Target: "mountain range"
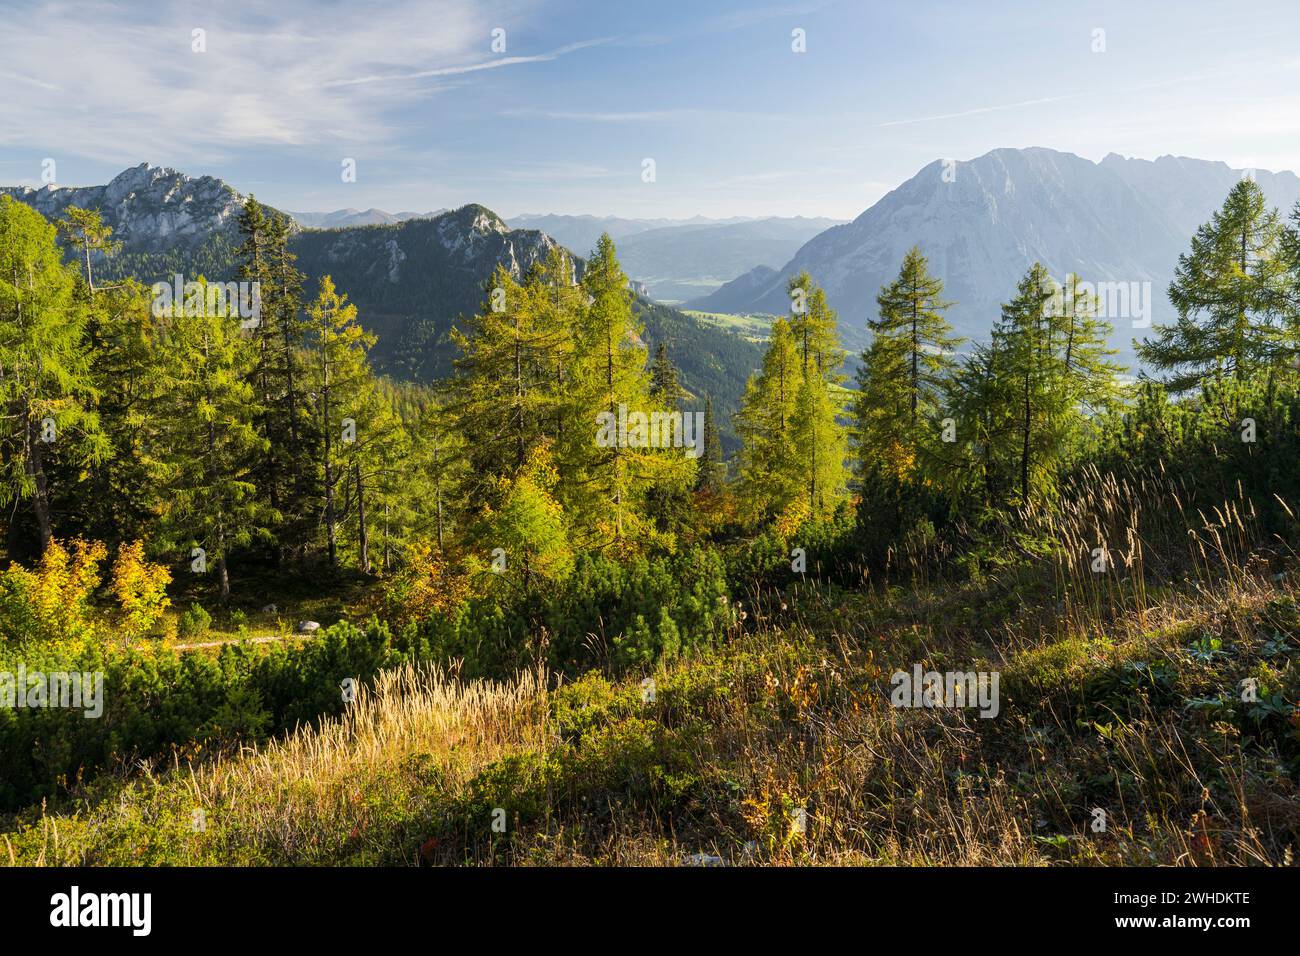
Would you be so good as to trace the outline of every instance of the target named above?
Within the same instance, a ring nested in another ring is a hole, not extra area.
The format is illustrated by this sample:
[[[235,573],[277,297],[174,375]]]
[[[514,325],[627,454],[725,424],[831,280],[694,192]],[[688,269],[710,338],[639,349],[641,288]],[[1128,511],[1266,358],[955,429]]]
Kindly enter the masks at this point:
[[[459,318],[482,308],[490,275],[499,264],[520,277],[558,245],[554,237],[535,229],[512,228],[488,208],[473,203],[452,211],[375,224],[318,229],[295,223],[289,244],[308,280],[307,295],[314,294],[318,279],[328,274],[357,307],[362,323],[379,338],[371,354],[377,369],[399,380],[427,382],[450,373],[454,349],[448,334]],[[60,218],[69,204],[99,210],[120,246],[110,259],[98,263],[97,274],[107,279],[132,276],[149,285],[178,273],[223,281],[237,278],[238,217],[246,198],[227,183],[212,177],[192,177],[173,169],[142,164],[122,172],[106,185],[85,187],[0,187],[0,191],[36,208],[51,221]],[[737,409],[747,375],[761,363],[761,348],[753,342],[638,295],[635,301],[649,349],[665,342],[689,393],[688,406],[700,408],[706,395],[714,400],[724,444],[735,446],[729,416]],[[644,291],[633,281],[633,292]]]
[[[444,209],[424,213],[410,212],[389,213],[375,208],[360,210],[353,208],[347,208],[326,212],[289,212],[290,217],[301,226],[307,228],[337,228],[368,225],[391,224],[417,218],[433,218],[448,210]]]
[[[947,315],[960,334],[983,339],[1032,262],[1041,261],[1059,282],[1070,271],[1093,283],[1149,283],[1152,309],[1144,317],[1131,303],[1127,314],[1109,315],[1121,360],[1133,363],[1132,338],[1144,336],[1143,321],[1171,322],[1176,316],[1165,295],[1181,253],[1187,252],[1193,232],[1219,209],[1232,185],[1244,175],[1253,175],[1271,204],[1288,213],[1300,198],[1300,178],[1291,172],[1242,171],[1217,162],[1169,156],[1150,161],[1111,154],[1099,162],[1044,148],[997,149],[965,163],[932,162],[847,224],[835,226],[810,239],[780,268],[757,267],[710,294],[688,302],[686,307],[708,312],[787,314],[786,280],[805,269],[826,289],[829,304],[837,310],[846,342],[857,347],[867,342],[866,321],[876,315],[875,294],[896,275],[906,250],[917,244],[945,283],[945,297],[956,302]]]
[[[551,215],[541,216],[518,216],[510,219],[514,226],[543,230],[569,248],[582,253],[590,251],[603,231],[615,241],[619,258],[627,274],[643,284],[652,298],[670,304],[706,295],[732,279],[758,266],[779,267],[790,259],[805,242],[842,221],[824,218],[786,217],[714,219],[699,217],[683,220],[638,220],[609,217]]]
[[[1150,162],[1112,154],[1099,162],[1044,148],[1000,149],[961,163],[934,161],[850,222],[837,225],[814,219],[644,220],[558,215],[515,217],[513,227],[481,204],[428,215],[347,210],[296,218],[291,242],[313,294],[316,280],[328,273],[359,308],[362,321],[380,337],[373,354],[379,369],[399,379],[427,381],[449,372],[454,351],[448,335],[458,318],[481,307],[488,278],[499,264],[520,275],[558,244],[584,255],[602,231],[610,231],[632,283],[650,347],[665,341],[694,398],[712,395],[731,444],[729,413],[737,407],[746,378],[761,362],[761,344],[736,333],[734,324],[704,322],[651,298],[706,274],[735,276],[711,293],[686,303],[694,311],[769,316],[787,312],[786,280],[805,268],[825,289],[849,348],[864,346],[878,288],[895,277],[906,249],[919,244],[955,304],[947,314],[960,334],[982,340],[1031,263],[1041,260],[1058,280],[1072,270],[1088,281],[1147,284],[1152,302],[1131,302],[1130,314],[1110,316],[1121,359],[1133,364],[1131,339],[1144,335],[1141,322],[1173,319],[1164,291],[1197,226],[1208,220],[1243,172],[1223,163],[1168,156]],[[224,280],[236,277],[237,219],[246,197],[219,179],[141,163],[101,186],[0,189],[56,220],[70,204],[100,210],[122,247],[98,272],[105,277],[132,275],[149,284],[178,272]],[[1287,212],[1300,200],[1300,178],[1290,172],[1251,172],[1271,203]],[[311,228],[303,220],[343,223],[331,228]]]

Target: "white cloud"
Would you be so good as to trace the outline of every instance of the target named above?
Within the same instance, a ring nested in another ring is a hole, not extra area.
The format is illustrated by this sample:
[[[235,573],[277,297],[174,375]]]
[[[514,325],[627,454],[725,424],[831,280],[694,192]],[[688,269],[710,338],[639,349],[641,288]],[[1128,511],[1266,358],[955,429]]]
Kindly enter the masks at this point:
[[[441,0],[435,5],[404,0],[376,5],[285,0],[239,11],[220,5],[199,8],[175,0],[147,9],[103,1],[75,4],[45,3],[26,18],[33,28],[0,32],[0,96],[7,105],[0,113],[0,146],[50,149],[123,165],[149,161],[206,166],[250,147],[335,145],[339,139],[379,146],[389,138],[386,115],[444,88],[445,84],[369,84],[356,77],[449,77],[484,69],[493,26],[504,21],[524,27],[530,14],[507,0]],[[487,61],[492,66],[553,59],[566,50]],[[206,30],[206,53],[190,49],[194,29]]]

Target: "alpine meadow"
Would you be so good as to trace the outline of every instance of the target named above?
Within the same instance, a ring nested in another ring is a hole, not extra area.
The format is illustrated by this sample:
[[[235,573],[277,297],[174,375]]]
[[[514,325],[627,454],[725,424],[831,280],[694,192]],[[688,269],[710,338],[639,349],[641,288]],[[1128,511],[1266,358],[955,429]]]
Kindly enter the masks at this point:
[[[59,870],[64,925],[91,925],[73,884],[92,867],[705,867],[1294,868],[1300,844],[1300,176],[1300,73],[1282,38],[1299,24],[1288,5],[1165,4],[1122,14],[1102,3],[916,4],[914,11],[827,1],[799,7],[444,2],[340,5],[295,0],[276,12],[247,4],[49,7],[0,50],[0,268],[0,864]],[[1137,912],[1114,890],[1185,887],[1109,880],[1096,904],[1099,923]],[[1007,885],[1027,902],[1052,892],[1051,880]],[[1222,901],[1181,911],[1219,920],[1238,912]]]

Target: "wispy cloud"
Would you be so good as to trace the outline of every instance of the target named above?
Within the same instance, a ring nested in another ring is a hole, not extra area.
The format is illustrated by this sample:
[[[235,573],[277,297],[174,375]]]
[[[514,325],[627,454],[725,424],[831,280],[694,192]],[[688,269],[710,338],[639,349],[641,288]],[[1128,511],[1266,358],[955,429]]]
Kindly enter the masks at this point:
[[[527,109],[509,109],[501,111],[502,116],[522,118],[538,118],[550,120],[599,123],[640,123],[677,122],[685,120],[712,120],[723,118],[780,120],[790,118],[783,114],[729,110],[690,108],[631,111],[583,111]]]
[[[57,91],[61,88],[58,85],[42,81],[31,77],[25,76],[9,71],[0,71],[0,79],[12,81],[21,84],[51,91]]]
[[[1068,94],[1024,100],[1011,103],[978,107],[950,113],[902,119],[876,124],[877,129],[960,118],[984,114],[1025,108],[1044,105],[1078,98],[1091,94],[1079,92]]]
[[[325,83],[324,87],[352,86],[380,82],[406,81],[453,76],[517,65],[553,61],[572,52],[612,42],[616,37],[606,37],[577,42],[546,53],[527,56],[505,56],[458,66],[439,67],[404,73],[365,76],[349,79],[332,80]]]
[[[110,0],[73,3],[49,2],[32,11],[33,29],[0,31],[0,147],[50,150],[125,165],[142,160],[208,166],[242,152],[264,148],[334,147],[361,142],[376,150],[397,137],[393,118],[419,99],[445,91],[478,70],[555,59],[596,40],[536,55],[479,60],[488,52],[492,26],[507,21],[524,34],[532,4],[511,0],[439,0],[433,22],[428,5],[417,0],[320,5],[309,0],[282,0],[262,8],[193,5],[179,0],[161,3],[143,15]],[[380,84],[386,78],[447,78],[443,83]],[[449,65],[427,70],[429,62]]]

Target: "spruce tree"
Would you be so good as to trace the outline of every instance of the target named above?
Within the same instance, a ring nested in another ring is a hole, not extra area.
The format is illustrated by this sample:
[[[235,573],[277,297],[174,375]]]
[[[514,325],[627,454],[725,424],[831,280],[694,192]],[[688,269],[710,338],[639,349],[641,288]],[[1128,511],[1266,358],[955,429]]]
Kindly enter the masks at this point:
[[[361,411],[370,379],[366,355],[375,340],[358,322],[356,307],[336,291],[332,278],[328,275],[321,278],[318,294],[307,309],[311,331],[310,343],[313,355],[310,378],[320,430],[319,471],[322,477],[323,506],[327,555],[331,567],[338,566],[338,529],[342,514],[339,499],[351,465],[351,450],[359,424],[356,417]]]
[[[723,459],[723,450],[715,420],[712,400],[709,396],[706,401],[702,450],[697,476],[696,489],[716,494],[722,490],[726,476],[726,464]]]
[[[651,365],[649,390],[651,395],[669,409],[676,408],[678,404],[687,394],[679,383],[679,373],[668,357],[665,343],[660,342],[657,347],[655,357]]]
[[[269,539],[278,516],[260,497],[252,476],[256,463],[265,455],[267,442],[254,425],[263,413],[250,374],[257,361],[256,347],[240,327],[240,316],[207,308],[206,288],[196,299],[173,303],[168,317],[167,346],[161,351],[160,396],[153,425],[157,438],[148,456],[160,493],[160,547],[181,549],[195,571],[216,570],[220,598],[224,604],[231,594],[229,563],[233,551]]]

